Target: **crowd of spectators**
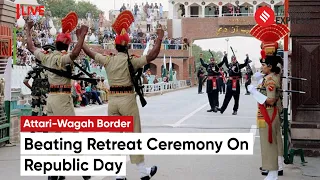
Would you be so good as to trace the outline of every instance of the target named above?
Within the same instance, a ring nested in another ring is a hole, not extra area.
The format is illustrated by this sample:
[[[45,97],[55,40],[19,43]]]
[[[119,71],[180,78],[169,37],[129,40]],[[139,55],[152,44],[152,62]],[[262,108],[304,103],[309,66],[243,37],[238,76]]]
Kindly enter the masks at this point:
[[[108,95],[110,87],[109,87],[108,83],[105,79],[105,77],[100,77],[95,74],[97,73],[93,73],[94,78],[96,78],[98,82],[97,81],[97,85],[94,85],[90,83],[83,81],[77,80],[79,81],[73,81],[72,84],[72,93],[74,104],[75,107],[86,106],[97,104],[101,105],[107,103],[108,101]]]

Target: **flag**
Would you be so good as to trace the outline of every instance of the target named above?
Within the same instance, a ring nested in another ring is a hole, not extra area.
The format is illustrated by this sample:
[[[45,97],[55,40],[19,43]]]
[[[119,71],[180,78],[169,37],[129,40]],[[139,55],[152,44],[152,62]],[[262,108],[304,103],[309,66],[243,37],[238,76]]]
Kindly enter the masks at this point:
[[[148,41],[146,45],[146,47],[143,53],[143,57],[144,56],[148,54],[150,41]]]
[[[164,62],[163,68],[162,77],[166,77],[167,74],[166,69],[166,62],[165,53],[164,56],[163,62]]]
[[[169,70],[169,81],[173,81],[173,73],[172,64],[171,55],[170,57]]]

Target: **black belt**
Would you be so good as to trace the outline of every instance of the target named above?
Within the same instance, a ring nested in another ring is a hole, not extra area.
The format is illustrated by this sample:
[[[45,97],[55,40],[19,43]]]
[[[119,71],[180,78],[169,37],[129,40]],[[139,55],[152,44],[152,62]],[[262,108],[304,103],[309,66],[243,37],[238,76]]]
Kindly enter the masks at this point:
[[[50,88],[50,92],[57,93],[71,93],[71,88]]]
[[[111,86],[110,89],[111,92],[122,92],[133,91],[133,87],[131,86]]]

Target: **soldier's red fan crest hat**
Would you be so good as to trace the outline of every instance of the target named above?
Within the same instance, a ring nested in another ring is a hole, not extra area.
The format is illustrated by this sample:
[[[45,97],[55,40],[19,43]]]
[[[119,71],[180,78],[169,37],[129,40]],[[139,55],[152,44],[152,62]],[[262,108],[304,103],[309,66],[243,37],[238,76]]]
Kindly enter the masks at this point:
[[[119,14],[116,20],[112,26],[113,30],[115,31],[117,35],[115,39],[115,44],[118,45],[123,45],[123,46],[127,45],[130,41],[130,40],[129,36],[127,32],[131,25],[134,21],[134,17],[130,10],[125,10]]]
[[[56,42],[61,42],[69,45],[71,42],[72,41],[70,33],[71,32],[77,27],[78,23],[78,17],[76,13],[75,12],[71,12],[67,14],[61,21],[62,28],[62,32],[58,34],[57,39],[56,37]]]
[[[289,28],[286,25],[282,24],[273,24],[269,26],[264,26],[256,25],[251,29],[250,34],[254,37],[261,41],[262,41],[261,48],[261,56],[262,60],[266,59],[266,56],[274,55],[274,54],[278,48],[278,41],[285,36],[290,32]]]

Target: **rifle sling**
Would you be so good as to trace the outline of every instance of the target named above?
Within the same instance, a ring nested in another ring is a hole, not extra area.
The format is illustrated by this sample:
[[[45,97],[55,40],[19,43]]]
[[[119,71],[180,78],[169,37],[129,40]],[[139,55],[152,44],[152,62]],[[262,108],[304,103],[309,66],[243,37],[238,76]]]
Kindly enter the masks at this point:
[[[37,65],[45,69],[46,70],[51,72],[59,76],[60,76],[70,79],[77,80],[81,80],[91,83],[95,85],[97,84],[97,80],[96,79],[88,78],[81,78],[77,75],[70,75],[72,74],[67,72],[69,71],[59,70],[47,67],[39,63],[37,63]]]
[[[128,58],[127,58],[129,69],[131,79],[132,83],[134,86],[135,91],[138,95],[142,106],[143,108],[147,103],[143,95],[143,86],[138,85],[141,84],[141,77],[143,69],[141,68],[140,67],[137,71],[137,76],[135,76],[134,68],[131,62],[131,59],[128,52],[127,53]]]
[[[78,64],[75,62],[74,61],[74,65],[77,67],[84,73],[91,78],[92,78],[92,74],[91,74],[84,69]]]

